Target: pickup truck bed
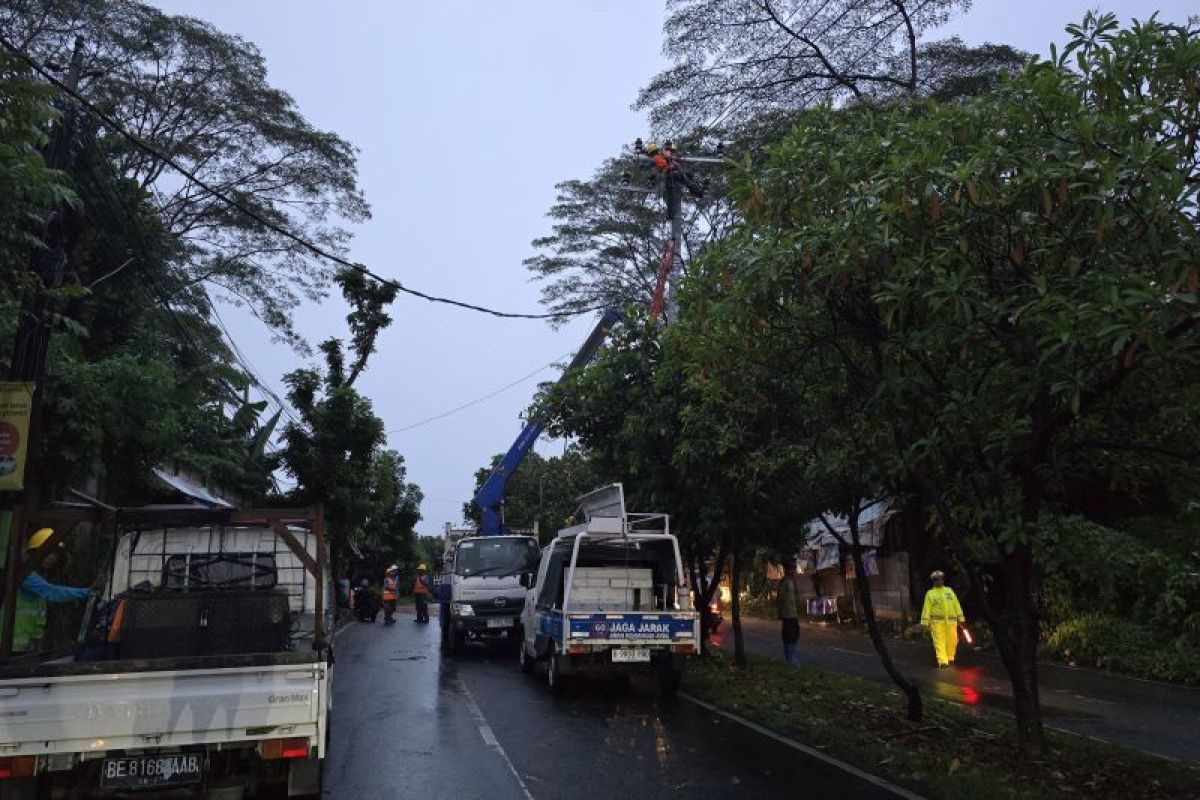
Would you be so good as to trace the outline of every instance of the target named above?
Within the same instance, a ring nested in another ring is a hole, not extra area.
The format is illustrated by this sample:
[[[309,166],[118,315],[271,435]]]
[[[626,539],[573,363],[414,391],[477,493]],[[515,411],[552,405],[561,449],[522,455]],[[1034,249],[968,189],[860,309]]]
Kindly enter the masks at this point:
[[[6,668],[0,676],[0,756],[43,755],[223,743],[285,736],[310,737],[323,757],[324,715],[327,665],[313,653],[276,654],[111,662],[45,664]]]

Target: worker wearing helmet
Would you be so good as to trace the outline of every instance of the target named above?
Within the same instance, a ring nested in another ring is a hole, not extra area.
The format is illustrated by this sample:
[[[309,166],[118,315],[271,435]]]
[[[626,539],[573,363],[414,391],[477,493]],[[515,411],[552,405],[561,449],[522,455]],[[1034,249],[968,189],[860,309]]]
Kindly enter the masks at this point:
[[[929,629],[933,643],[938,667],[946,667],[954,664],[958,640],[958,627],[965,621],[963,611],[954,590],[946,585],[943,571],[937,570],[929,575],[934,587],[926,593],[921,618],[921,625]]]
[[[383,584],[383,603],[385,614],[385,624],[395,624],[394,616],[397,604],[399,588],[399,567],[394,564],[387,568]]]
[[[33,652],[41,648],[46,622],[48,603],[61,603],[85,599],[91,594],[91,589],[62,586],[50,582],[36,571],[31,571],[18,588],[16,602],[16,613],[13,631],[13,652]],[[43,548],[54,533],[51,528],[42,528],[34,533],[27,542],[27,555]],[[52,573],[60,567],[63,562],[61,544],[44,555],[40,565],[42,569]]]
[[[417,574],[413,586],[413,592],[417,615],[415,621],[419,623],[426,623],[430,622],[429,611],[429,603],[432,592],[432,587],[430,579],[427,573],[427,567],[426,563],[420,563],[417,568]]]

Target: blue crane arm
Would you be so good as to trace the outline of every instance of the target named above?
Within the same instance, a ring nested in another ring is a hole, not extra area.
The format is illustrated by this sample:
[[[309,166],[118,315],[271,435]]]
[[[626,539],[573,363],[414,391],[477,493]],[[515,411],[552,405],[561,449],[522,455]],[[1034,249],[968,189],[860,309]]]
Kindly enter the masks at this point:
[[[486,535],[498,535],[504,532],[504,527],[501,510],[504,500],[507,482],[533,447],[545,426],[542,420],[534,418],[526,425],[488,478],[476,493],[474,501],[481,510],[482,516],[481,534]],[[564,372],[563,377],[589,361],[600,347],[612,327],[620,318],[619,312],[614,309],[607,309]]]

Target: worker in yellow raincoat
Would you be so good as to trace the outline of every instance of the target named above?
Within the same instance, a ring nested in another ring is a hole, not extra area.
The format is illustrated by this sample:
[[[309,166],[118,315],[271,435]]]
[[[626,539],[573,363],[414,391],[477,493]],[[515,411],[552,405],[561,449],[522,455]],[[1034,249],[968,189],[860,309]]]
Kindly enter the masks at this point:
[[[961,605],[953,589],[944,585],[944,573],[938,570],[931,573],[930,578],[934,585],[926,594],[920,623],[930,631],[939,668],[954,664],[958,640],[958,628],[965,620]]]

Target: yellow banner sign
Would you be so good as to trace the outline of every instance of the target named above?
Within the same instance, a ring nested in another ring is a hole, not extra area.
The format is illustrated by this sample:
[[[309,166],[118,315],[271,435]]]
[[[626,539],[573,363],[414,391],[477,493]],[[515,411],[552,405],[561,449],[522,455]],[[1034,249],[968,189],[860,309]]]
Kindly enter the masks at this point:
[[[0,491],[18,491],[24,488],[24,475],[28,441],[29,425],[34,389],[34,383],[0,383]]]

